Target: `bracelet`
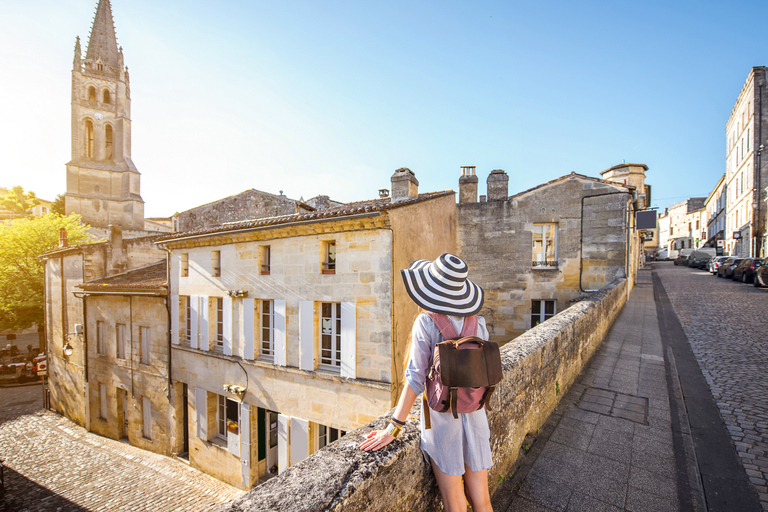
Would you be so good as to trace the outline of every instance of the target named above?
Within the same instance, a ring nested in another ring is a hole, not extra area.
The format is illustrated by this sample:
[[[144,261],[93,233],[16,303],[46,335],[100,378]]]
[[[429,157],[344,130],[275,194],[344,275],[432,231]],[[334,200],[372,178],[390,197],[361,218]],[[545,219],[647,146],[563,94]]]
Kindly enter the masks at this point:
[[[393,416],[389,419],[397,425],[401,427],[405,425],[405,421],[400,421]]]
[[[398,426],[393,423],[389,423],[385,431],[388,434],[395,438],[400,434],[400,430],[401,430]]]

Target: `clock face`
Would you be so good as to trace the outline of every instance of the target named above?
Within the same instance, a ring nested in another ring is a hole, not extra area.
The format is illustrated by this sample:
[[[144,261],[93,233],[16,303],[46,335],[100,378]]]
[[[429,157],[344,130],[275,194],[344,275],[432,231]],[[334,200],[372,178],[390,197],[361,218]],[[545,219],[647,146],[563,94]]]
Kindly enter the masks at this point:
[[[103,115],[100,113],[95,113],[94,117],[99,120],[103,119]]]

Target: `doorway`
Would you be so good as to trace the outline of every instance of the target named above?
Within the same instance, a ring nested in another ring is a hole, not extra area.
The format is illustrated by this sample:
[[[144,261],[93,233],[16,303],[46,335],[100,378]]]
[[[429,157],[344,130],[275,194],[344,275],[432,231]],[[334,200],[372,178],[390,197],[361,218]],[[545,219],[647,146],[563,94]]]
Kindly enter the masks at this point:
[[[182,389],[182,399],[181,399],[183,415],[183,444],[182,453],[178,456],[187,460],[189,451],[189,416],[188,389],[188,385],[183,382]]]
[[[119,424],[119,438],[122,440],[128,440],[128,421],[129,415],[128,398],[128,394],[126,390],[118,388],[118,393],[120,405],[121,420]]]

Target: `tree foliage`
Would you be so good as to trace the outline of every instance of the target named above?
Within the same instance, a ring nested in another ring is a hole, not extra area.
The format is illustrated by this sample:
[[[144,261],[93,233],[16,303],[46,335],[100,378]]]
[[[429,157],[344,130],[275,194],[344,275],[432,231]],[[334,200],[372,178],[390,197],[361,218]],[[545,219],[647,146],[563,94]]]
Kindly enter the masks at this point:
[[[58,194],[55,199],[50,205],[50,212],[56,214],[63,216],[65,215],[65,199],[63,194]]]
[[[43,216],[17,219],[0,224],[0,329],[23,330],[35,324],[41,327],[44,323],[44,266],[39,257],[44,253],[57,248],[59,241],[59,231],[62,227],[67,230],[69,244],[74,245],[87,241],[89,237],[88,227],[82,224],[80,216],[73,214],[66,217],[52,214]]]
[[[0,208],[9,211],[14,214],[23,216],[31,214],[30,210],[40,203],[34,192],[25,193],[23,187],[17,185],[12,188],[4,197],[0,198]]]

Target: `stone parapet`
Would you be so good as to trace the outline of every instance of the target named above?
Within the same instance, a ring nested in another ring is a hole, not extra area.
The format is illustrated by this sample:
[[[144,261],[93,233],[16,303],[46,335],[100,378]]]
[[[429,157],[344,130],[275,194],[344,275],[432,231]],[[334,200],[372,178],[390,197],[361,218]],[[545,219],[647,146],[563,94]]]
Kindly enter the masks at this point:
[[[358,447],[370,430],[385,428],[391,410],[367,425],[352,432],[235,501],[216,508],[214,512],[301,511],[361,511],[440,510],[439,493],[432,474],[419,449],[418,400],[402,433],[395,443],[376,453],[363,452]],[[627,299],[627,279],[617,279],[603,289],[527,332],[502,348],[503,379],[493,396],[488,414],[494,465],[490,471],[489,483],[492,494],[499,482],[513,470],[526,434],[536,432],[544,423],[596,350]]]

